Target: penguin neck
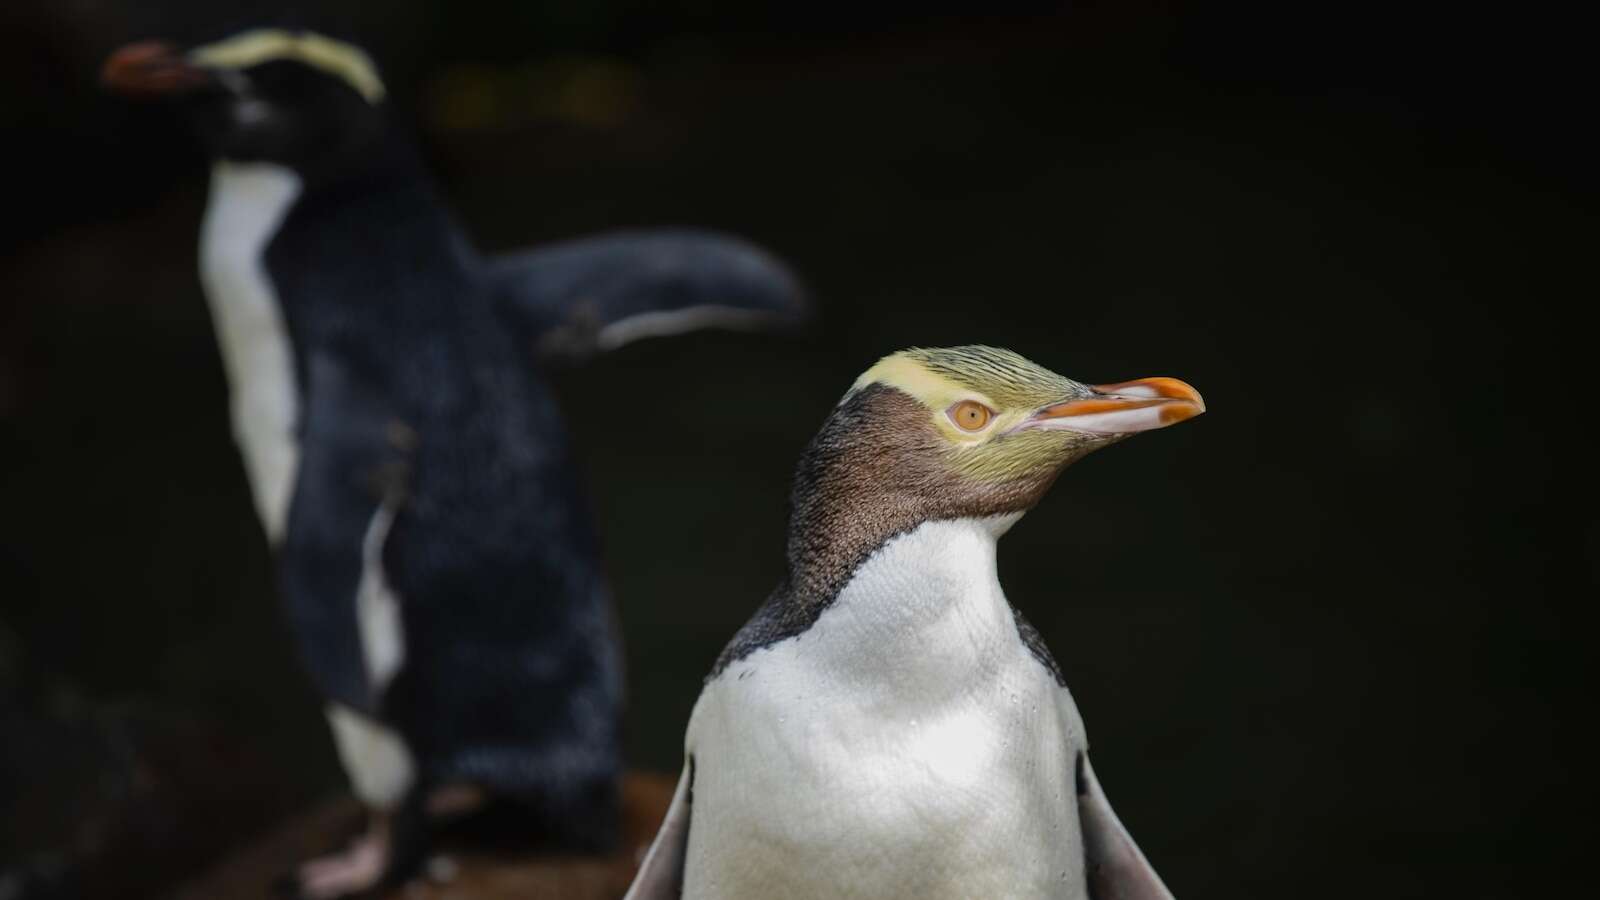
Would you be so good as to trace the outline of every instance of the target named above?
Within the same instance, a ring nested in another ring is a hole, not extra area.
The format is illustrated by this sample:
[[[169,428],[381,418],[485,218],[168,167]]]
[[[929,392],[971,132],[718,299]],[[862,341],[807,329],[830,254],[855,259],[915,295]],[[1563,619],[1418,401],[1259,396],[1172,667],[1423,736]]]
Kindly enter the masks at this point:
[[[807,638],[807,652],[820,672],[904,699],[920,697],[936,705],[969,688],[977,672],[993,668],[995,654],[1003,653],[1017,642],[1014,616],[999,584],[996,562],[997,539],[1021,516],[1020,512],[992,517],[929,521],[891,539],[866,559],[813,627],[814,638]]]
[[[875,384],[849,395],[835,410],[801,457],[791,498],[792,515],[788,535],[788,584],[795,598],[825,606],[872,554],[891,540],[931,521],[1015,521],[1032,503],[1005,488],[974,484],[946,464],[941,440],[927,423],[928,410],[902,391]]]
[[[349,247],[353,233],[360,236],[368,252],[402,253],[408,264],[416,264],[418,257],[446,242],[440,240],[440,230],[460,236],[416,150],[397,135],[370,144],[358,158],[344,157],[332,163],[293,170],[304,185],[285,228],[340,248]]]
[[[446,332],[451,321],[491,317],[492,309],[485,304],[442,302],[472,295],[482,262],[407,149],[396,149],[361,170],[334,177],[267,162],[216,162],[201,251],[203,272],[214,308],[234,304],[241,293],[211,287],[246,282],[267,284],[300,364],[318,349],[347,341],[370,341],[372,328],[383,330],[390,347]],[[381,305],[383,317],[369,314]]]
[[[429,179],[423,162],[412,142],[392,128],[378,127],[353,144],[326,151],[314,160],[296,164],[295,171],[305,184],[307,198],[327,194],[370,193],[397,190],[405,191],[427,186]]]

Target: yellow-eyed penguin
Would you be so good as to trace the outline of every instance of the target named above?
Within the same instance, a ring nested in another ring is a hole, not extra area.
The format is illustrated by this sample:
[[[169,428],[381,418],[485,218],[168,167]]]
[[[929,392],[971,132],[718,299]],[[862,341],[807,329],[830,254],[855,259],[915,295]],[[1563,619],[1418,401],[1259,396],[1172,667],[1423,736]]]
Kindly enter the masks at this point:
[[[1085,727],[1057,666],[1037,633],[1006,600],[996,575],[996,540],[1044,495],[1064,466],[1101,446],[1203,413],[1201,395],[1183,382],[1164,377],[1091,387],[1057,375],[1008,350],[971,346],[903,351],[880,361],[854,384],[801,456],[793,488],[787,577],[719,657],[692,714],[686,737],[686,765],[670,809],[629,893],[629,900],[744,898],[1093,898],[1097,900],[1158,900],[1172,897],[1114,814],[1089,762]]]

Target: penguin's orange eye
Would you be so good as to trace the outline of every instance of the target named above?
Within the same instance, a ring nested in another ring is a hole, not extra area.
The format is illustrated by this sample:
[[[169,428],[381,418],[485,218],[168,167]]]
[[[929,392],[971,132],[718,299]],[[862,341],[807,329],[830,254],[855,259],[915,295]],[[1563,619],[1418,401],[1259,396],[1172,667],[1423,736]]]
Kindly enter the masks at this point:
[[[957,403],[948,410],[949,417],[960,428],[969,432],[975,432],[984,428],[989,422],[993,415],[992,410],[977,401],[971,400],[965,400]]]

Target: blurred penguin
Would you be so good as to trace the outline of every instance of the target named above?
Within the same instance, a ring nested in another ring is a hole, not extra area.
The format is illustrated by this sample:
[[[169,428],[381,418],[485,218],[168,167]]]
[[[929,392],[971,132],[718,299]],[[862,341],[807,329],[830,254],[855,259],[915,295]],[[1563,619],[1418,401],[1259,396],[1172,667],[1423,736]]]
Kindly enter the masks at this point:
[[[622,232],[497,259],[475,251],[440,200],[413,147],[385,122],[385,85],[370,57],[357,46],[314,33],[260,28],[182,52],[159,41],[133,44],[111,54],[102,72],[105,85],[126,95],[164,98],[180,107],[214,161],[200,244],[201,274],[229,381],[233,422],[258,514],[277,555],[289,624],[318,689],[343,766],[370,814],[368,829],[341,852],[305,863],[289,880],[304,897],[340,897],[406,878],[426,855],[431,823],[449,805],[510,807],[543,847],[597,852],[613,844],[617,825],[622,664],[606,581],[562,420],[536,362],[609,350],[637,339],[710,326],[757,328],[795,323],[805,315],[801,290],[787,269],[754,246],[727,237],[687,231]]]

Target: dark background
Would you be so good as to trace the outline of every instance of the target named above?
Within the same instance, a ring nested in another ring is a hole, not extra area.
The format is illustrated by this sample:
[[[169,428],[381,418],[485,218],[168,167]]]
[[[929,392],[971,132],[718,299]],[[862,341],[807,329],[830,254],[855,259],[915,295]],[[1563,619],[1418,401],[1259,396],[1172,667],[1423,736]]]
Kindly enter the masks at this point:
[[[1592,338],[1570,306],[1592,304],[1593,219],[1579,201],[1588,162],[1572,139],[1594,108],[1578,91],[1575,27],[1534,11],[1136,3],[992,5],[977,19],[947,5],[562,2],[437,3],[295,18],[371,46],[392,85],[394,114],[416,132],[460,217],[483,246],[505,249],[620,225],[695,224],[747,234],[791,260],[816,294],[822,321],[803,339],[708,334],[645,343],[556,376],[606,542],[632,666],[628,756],[638,768],[676,771],[687,714],[716,652],[780,576],[787,480],[798,451],[851,380],[882,354],[913,344],[997,343],[1086,382],[1176,374],[1204,391],[1207,416],[1087,459],[1002,543],[1002,582],[1051,643],[1092,729],[1098,767],[1122,816],[1178,896],[1526,896],[1567,882],[1590,825],[1577,780],[1600,538],[1586,486],[1557,470],[1590,412],[1589,380],[1566,372]],[[261,19],[237,5],[26,1],[0,11],[0,128],[8,163],[0,242],[0,872],[110,867],[125,894],[156,887],[341,784],[330,743],[275,608],[269,562],[228,430],[224,382],[194,268],[205,164],[170,118],[99,95],[93,77],[106,52],[133,38],[207,39]]]

